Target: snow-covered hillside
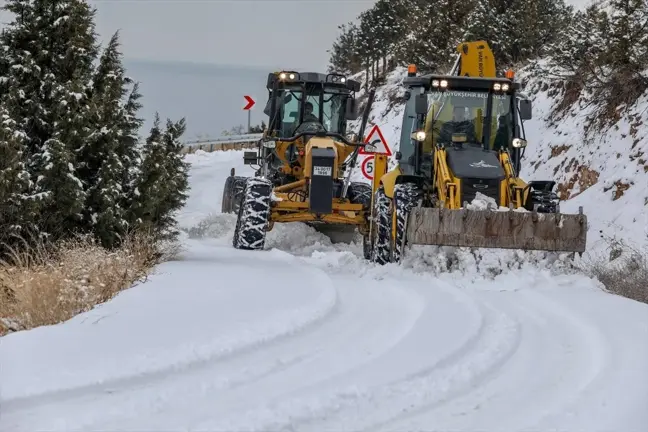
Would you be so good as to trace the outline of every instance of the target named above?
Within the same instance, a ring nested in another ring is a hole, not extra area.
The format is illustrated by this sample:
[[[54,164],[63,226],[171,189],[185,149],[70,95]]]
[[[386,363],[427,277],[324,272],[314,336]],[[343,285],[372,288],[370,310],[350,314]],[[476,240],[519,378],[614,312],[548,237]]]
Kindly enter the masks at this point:
[[[588,138],[586,134],[586,120],[594,107],[582,108],[583,103],[575,102],[561,118],[551,117],[552,106],[560,102],[561,93],[550,80],[530,79],[523,69],[517,79],[522,81],[525,86],[524,90],[533,100],[533,119],[525,123],[525,130],[529,145],[523,158],[522,177],[527,180],[556,180],[562,199],[567,199],[561,205],[562,212],[577,213],[580,205],[589,218],[588,251],[599,254],[610,244],[610,238],[616,238],[640,248],[648,245],[648,94],[644,95],[615,125]],[[407,72],[405,68],[399,67],[387,75],[385,84],[377,89],[376,98],[370,118],[372,124],[378,124],[393,151],[398,149],[403,102],[398,99],[403,97],[404,88],[400,85]],[[357,131],[359,120],[354,125]],[[362,79],[362,73],[355,78]],[[363,97],[364,89],[359,95]]]
[[[277,224],[269,234],[266,251],[239,251],[230,247],[235,216],[219,214],[222,188],[231,166],[242,174],[251,173],[242,163],[242,151],[198,153],[186,157],[192,162],[190,199],[181,216],[185,249],[182,259],[160,265],[149,281],[119,294],[115,299],[64,323],[6,335],[0,344],[0,430],[117,431],[185,430],[232,431],[297,430],[301,431],[406,430],[500,431],[505,430],[619,431],[643,432],[648,421],[648,370],[648,305],[604,293],[593,280],[564,270],[558,261],[529,262],[526,256],[511,251],[505,263],[500,256],[420,249],[408,254],[403,265],[376,266],[362,259],[360,244],[332,245],[327,238],[302,224]]]

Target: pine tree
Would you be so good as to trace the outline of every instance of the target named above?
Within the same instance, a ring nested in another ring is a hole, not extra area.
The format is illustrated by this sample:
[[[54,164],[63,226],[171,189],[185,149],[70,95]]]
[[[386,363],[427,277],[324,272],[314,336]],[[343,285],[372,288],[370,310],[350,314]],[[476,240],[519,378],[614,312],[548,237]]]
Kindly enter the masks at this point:
[[[93,133],[89,136],[86,144],[81,148],[83,181],[87,188],[87,197],[84,210],[86,222],[105,247],[113,247],[119,245],[119,241],[126,229],[125,210],[122,206],[123,202],[123,182],[126,169],[123,165],[120,151],[120,141],[124,133],[122,129],[125,114],[122,100],[126,93],[124,71],[119,50],[118,33],[114,33],[102,55],[94,77],[92,93],[93,101],[92,125]]]
[[[159,113],[155,113],[153,124],[142,151],[142,161],[140,174],[135,183],[134,196],[136,200],[133,205],[133,215],[136,226],[150,232],[155,230],[159,222],[161,205],[165,198],[165,183],[168,179],[165,161],[166,155],[160,123]]]
[[[359,72],[362,67],[361,61],[357,53],[357,36],[358,30],[355,24],[349,23],[338,26],[340,33],[334,42],[332,49],[328,51],[330,55],[328,73],[334,73],[353,74]]]
[[[126,212],[125,218],[130,229],[134,224],[134,220],[133,208],[137,201],[136,192],[136,183],[141,173],[140,169],[141,163],[141,152],[139,140],[139,131],[144,121],[139,118],[137,113],[142,106],[139,100],[142,96],[139,92],[139,84],[135,82],[124,107],[124,114],[122,118],[121,133],[116,153],[120,156],[122,167],[121,190],[122,188],[121,206]],[[128,77],[127,82],[132,81]]]
[[[610,64],[638,77],[648,64],[646,57],[648,53],[648,3],[644,0],[611,0],[609,4],[612,11],[610,19],[610,33],[608,37],[608,59]]]
[[[2,68],[7,74],[3,80],[9,90],[1,96],[9,118],[16,122],[17,128],[26,132],[26,148],[25,157],[33,186],[32,195],[41,200],[38,225],[47,234],[64,235],[78,230],[85,192],[76,172],[76,155],[90,133],[90,125],[86,122],[90,112],[88,93],[97,48],[93,21],[95,12],[82,0],[8,0],[4,9],[15,15],[15,21],[7,26],[0,37],[5,55]]]
[[[485,40],[491,48],[495,57],[496,65],[504,65],[509,59],[505,52],[506,48],[504,38],[506,25],[502,15],[499,15],[491,1],[480,1],[475,4],[475,6],[465,20],[465,28],[463,34],[463,40],[467,42],[481,40]]]
[[[39,223],[44,235],[54,239],[65,237],[82,230],[82,211],[84,207],[85,197],[84,187],[75,170],[75,155],[68,143],[78,141],[88,113],[81,109],[85,102],[80,92],[82,85],[77,82],[71,82],[66,85],[60,85],[50,82],[45,82],[47,87],[53,87],[48,92],[58,103],[51,108],[52,134],[29,159],[29,167],[35,186],[35,192],[41,200],[41,219]]]
[[[583,11],[577,11],[571,21],[571,25],[562,30],[558,41],[549,46],[547,51],[551,53],[548,64],[553,69],[552,74],[557,74],[571,82],[578,84],[582,88],[593,89],[606,84],[601,81],[602,71],[600,67],[604,61],[607,49],[607,36],[609,32],[609,22],[607,13],[595,4],[589,6]]]
[[[33,222],[35,215],[35,210],[33,202],[29,200],[29,176],[24,163],[24,155],[26,136],[24,132],[17,129],[16,122],[9,117],[6,109],[0,105],[0,204],[0,243],[12,244],[16,237],[22,237],[33,233]]]
[[[184,118],[176,122],[167,119],[167,125],[162,137],[166,152],[165,163],[165,167],[168,178],[166,185],[166,194],[161,204],[158,228],[166,238],[172,238],[177,235],[175,213],[183,207],[188,196],[187,194],[189,186],[188,180],[190,164],[184,160],[182,149],[183,145],[180,139],[186,130],[186,123]]]

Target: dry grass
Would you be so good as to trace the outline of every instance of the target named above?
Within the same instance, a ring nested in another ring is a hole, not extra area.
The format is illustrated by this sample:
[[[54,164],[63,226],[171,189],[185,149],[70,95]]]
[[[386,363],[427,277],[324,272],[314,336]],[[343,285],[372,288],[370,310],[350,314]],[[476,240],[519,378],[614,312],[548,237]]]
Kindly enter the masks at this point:
[[[609,292],[648,304],[648,253],[617,239],[608,239],[609,247],[608,257],[602,256],[591,258],[585,262],[585,270],[592,276],[596,277],[605,287]]]
[[[173,258],[178,253],[178,246],[174,244],[162,246],[147,234],[137,234],[129,237],[121,248],[115,251],[108,251],[87,237],[63,242],[53,246],[42,244],[23,252],[13,252],[8,260],[0,262],[0,336],[13,332],[63,322],[110,299],[119,292],[132,286],[135,282],[145,280],[156,263]]]

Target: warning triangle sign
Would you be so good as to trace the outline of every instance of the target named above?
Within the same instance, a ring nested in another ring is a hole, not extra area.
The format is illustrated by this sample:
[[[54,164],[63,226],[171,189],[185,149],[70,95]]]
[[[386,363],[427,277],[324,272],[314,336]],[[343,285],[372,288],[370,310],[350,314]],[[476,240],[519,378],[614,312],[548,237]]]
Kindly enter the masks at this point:
[[[370,143],[376,140],[380,140],[380,143],[375,144],[376,149],[374,152],[370,152],[366,151],[364,147],[361,147],[358,154],[368,155],[379,154],[383,154],[389,156],[393,155],[378,125],[374,125],[372,129],[365,140],[365,143]]]

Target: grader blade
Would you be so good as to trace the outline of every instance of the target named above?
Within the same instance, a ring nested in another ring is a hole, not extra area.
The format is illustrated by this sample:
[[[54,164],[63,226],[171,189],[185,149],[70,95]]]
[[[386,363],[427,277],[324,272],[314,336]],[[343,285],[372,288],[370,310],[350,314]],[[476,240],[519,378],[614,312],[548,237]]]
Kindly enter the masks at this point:
[[[475,210],[466,209],[452,210],[441,208],[414,208],[409,216],[406,236],[409,244],[510,249],[535,250],[562,252],[584,252],[586,247],[587,219],[580,208],[579,214],[553,214],[530,212]]]

